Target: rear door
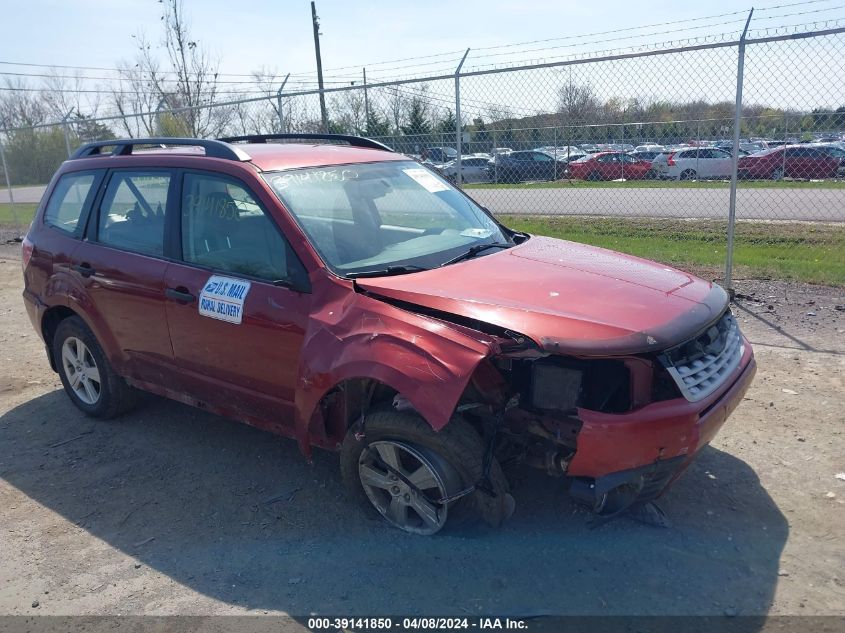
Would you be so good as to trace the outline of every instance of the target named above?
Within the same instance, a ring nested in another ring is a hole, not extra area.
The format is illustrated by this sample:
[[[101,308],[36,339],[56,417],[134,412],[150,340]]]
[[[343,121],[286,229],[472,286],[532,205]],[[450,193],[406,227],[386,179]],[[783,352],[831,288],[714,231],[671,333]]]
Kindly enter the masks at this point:
[[[706,153],[707,157],[708,169],[707,176],[713,178],[726,178],[730,177],[732,170],[732,159],[731,155],[724,151],[714,148],[710,148],[702,151]]]
[[[251,417],[272,423],[278,432],[289,432],[292,427],[299,355],[311,303],[307,273],[267,210],[267,205],[245,183],[221,174],[186,170],[180,175],[179,214],[174,229],[179,260],[171,263],[166,271],[167,318],[176,363],[180,368],[181,387],[198,399],[221,408],[229,416],[249,422]]]
[[[600,166],[602,178],[606,180],[615,180],[622,177],[622,165],[618,154],[605,154],[597,157],[597,162]]]
[[[112,352],[111,359],[118,372],[141,381],[165,384],[169,381],[173,358],[165,316],[164,295],[164,275],[167,265],[164,255],[166,215],[172,196],[172,172],[167,169],[114,169],[107,174],[105,184],[95,201],[86,231],[86,238],[73,253],[73,270],[85,292],[79,299],[82,308],[92,319],[106,349]]]

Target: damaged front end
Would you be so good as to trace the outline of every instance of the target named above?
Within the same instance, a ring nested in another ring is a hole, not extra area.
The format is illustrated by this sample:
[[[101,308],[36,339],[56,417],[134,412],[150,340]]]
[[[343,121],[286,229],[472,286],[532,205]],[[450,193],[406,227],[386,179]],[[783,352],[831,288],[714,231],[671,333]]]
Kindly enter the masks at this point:
[[[349,424],[366,418],[366,412],[379,403],[392,403],[397,410],[414,409],[438,432],[457,416],[474,426],[487,451],[484,474],[468,491],[495,497],[497,493],[485,478],[493,457],[503,468],[524,463],[559,478],[574,497],[604,520],[636,507],[639,511],[662,494],[713,437],[745,393],[756,370],[751,350],[724,302],[721,289],[710,294],[708,310],[718,316],[705,321],[703,308],[686,320],[697,324],[695,331],[684,336],[681,319],[673,319],[664,329],[627,335],[628,347],[529,336],[491,322],[384,295],[355,283],[355,292],[327,300],[307,336],[297,405],[302,419],[301,446],[338,447]],[[490,504],[501,510],[507,504]]]
[[[602,518],[611,518],[635,507],[639,512],[662,493],[686,469],[695,454],[712,439],[745,392],[756,370],[751,351],[728,309],[698,333],[669,348],[620,356],[600,357],[561,353],[561,341],[555,341],[553,353],[521,333],[427,308],[378,297],[396,307],[482,333],[495,341],[499,351],[479,361],[454,410],[470,421],[489,442],[490,451],[503,466],[526,464],[563,480],[573,498],[581,502]],[[651,522],[662,523],[651,507]],[[411,406],[402,398],[399,406]]]

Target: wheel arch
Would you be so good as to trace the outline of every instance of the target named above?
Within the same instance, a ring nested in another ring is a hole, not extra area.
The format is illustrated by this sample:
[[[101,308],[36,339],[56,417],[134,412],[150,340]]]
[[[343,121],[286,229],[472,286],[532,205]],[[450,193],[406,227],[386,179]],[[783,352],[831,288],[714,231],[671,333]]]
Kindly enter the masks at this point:
[[[77,312],[64,305],[57,305],[47,309],[42,316],[41,321],[41,334],[46,346],[48,358],[51,368],[54,372],[58,372],[58,366],[53,353],[53,339],[60,323],[66,319],[76,316],[80,316]]]

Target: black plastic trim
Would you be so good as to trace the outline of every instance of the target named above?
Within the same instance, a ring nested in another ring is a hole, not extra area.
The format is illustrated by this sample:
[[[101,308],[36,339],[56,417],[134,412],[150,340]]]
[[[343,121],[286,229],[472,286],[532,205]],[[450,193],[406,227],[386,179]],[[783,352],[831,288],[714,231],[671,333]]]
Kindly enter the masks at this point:
[[[286,134],[272,134],[248,135],[233,137],[226,137],[217,140],[227,143],[236,143],[240,142],[253,143],[265,143],[269,140],[306,140],[342,142],[351,146],[381,150],[391,152],[395,150],[377,141],[368,138],[351,135],[312,133],[288,133]]]

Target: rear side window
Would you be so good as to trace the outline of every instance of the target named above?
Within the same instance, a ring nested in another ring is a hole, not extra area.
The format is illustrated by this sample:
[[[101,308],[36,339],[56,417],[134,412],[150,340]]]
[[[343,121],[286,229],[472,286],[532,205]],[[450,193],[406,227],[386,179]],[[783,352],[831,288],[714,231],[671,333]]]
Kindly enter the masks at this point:
[[[81,172],[66,174],[60,178],[51,196],[44,213],[44,223],[69,234],[75,233],[89,197],[93,192],[93,185],[101,172]]]
[[[133,171],[115,171],[111,176],[100,207],[98,233],[98,239],[101,243],[123,249],[144,254],[159,256],[163,254],[165,212],[171,177],[168,171]]]
[[[184,175],[181,215],[183,261],[220,271],[244,275],[270,281],[284,280],[299,281],[305,277],[304,269],[287,242],[249,191],[232,180],[205,174],[189,174]]]

